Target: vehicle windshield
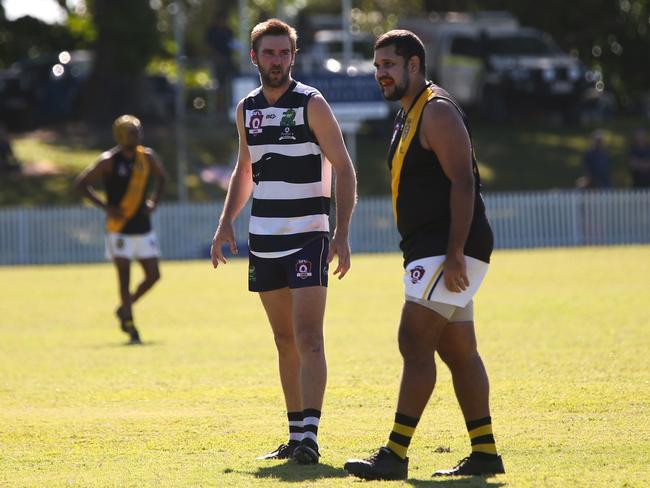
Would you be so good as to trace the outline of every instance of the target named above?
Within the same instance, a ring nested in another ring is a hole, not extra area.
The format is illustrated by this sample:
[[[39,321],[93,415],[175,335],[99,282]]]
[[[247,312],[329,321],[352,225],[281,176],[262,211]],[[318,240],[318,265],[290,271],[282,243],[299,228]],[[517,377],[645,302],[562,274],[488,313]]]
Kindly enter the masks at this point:
[[[374,55],[374,47],[372,43],[364,40],[353,40],[353,56],[363,59],[372,59]],[[327,49],[329,53],[340,55],[343,51],[343,45],[342,41],[332,41],[327,43],[328,47]]]
[[[488,39],[488,47],[487,51],[491,54],[496,55],[524,56],[531,55],[550,55],[557,54],[559,51],[556,46],[542,38],[528,35],[510,35],[506,36],[492,37]]]

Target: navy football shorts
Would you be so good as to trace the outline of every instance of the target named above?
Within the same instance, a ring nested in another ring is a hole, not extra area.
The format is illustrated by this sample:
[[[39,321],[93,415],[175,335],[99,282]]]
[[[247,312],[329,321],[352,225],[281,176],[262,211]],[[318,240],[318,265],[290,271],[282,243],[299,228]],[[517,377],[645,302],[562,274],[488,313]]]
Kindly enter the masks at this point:
[[[310,243],[302,249],[290,255],[278,258],[261,258],[249,253],[249,290],[253,292],[261,292],[279,289],[287,287],[291,289],[315,286],[322,286],[327,287],[328,281],[328,267],[327,258],[329,250],[329,238],[323,237]]]

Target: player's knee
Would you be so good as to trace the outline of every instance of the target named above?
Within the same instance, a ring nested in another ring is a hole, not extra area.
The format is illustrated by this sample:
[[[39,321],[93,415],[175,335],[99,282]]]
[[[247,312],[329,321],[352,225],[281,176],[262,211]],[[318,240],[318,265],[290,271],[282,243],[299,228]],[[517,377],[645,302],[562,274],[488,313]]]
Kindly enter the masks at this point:
[[[279,354],[282,355],[295,351],[296,347],[294,335],[293,334],[276,333],[274,336],[274,340]]]
[[[444,348],[439,348],[438,353],[441,359],[451,370],[465,368],[473,364],[477,361],[480,361],[480,357],[476,348],[467,346],[458,346],[460,347]]]
[[[313,331],[307,331],[305,332],[298,332],[296,335],[296,345],[298,349],[301,354],[308,353],[318,353],[322,352],[323,348],[323,337],[322,333]]]
[[[150,271],[146,276],[146,281],[147,281],[149,285],[153,286],[154,284],[160,280],[161,276],[160,271],[157,269]]]

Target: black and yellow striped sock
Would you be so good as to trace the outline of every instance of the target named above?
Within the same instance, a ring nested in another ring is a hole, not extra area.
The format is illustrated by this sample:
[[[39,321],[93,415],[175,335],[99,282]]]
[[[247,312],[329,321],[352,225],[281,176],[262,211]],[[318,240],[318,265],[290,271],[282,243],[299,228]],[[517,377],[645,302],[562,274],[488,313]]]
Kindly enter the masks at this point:
[[[407,451],[416,428],[419,421],[419,419],[398,413],[396,413],[394,426],[386,446],[390,450],[402,459],[406,458]]]
[[[490,416],[466,422],[467,427],[471,443],[472,453],[479,453],[482,457],[491,458],[497,455],[496,447],[492,429],[491,418]]]

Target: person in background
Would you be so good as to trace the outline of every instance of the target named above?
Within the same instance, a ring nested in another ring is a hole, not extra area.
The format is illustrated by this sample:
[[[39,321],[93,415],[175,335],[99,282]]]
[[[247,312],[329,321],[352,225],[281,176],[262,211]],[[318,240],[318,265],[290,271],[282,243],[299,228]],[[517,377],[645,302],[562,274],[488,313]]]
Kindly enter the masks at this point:
[[[21,170],[21,166],[13,151],[9,135],[4,125],[0,125],[0,174],[7,173],[19,173]]]
[[[94,204],[106,213],[106,256],[114,262],[118,274],[120,302],[116,312],[122,331],[129,336],[130,344],[141,344],[140,334],[134,323],[132,307],[160,278],[159,263],[159,251],[156,234],[152,228],[150,215],[156,208],[163,191],[167,177],[162,165],[154,151],[141,145],[143,135],[141,122],[133,115],[124,115],[114,120],[113,133],[117,145],[101,155],[99,159],[80,174],[75,181],[75,187]],[[130,293],[130,262],[135,259],[141,264],[145,276],[134,292]],[[102,199],[95,188],[95,183],[102,181],[106,196]],[[153,180],[152,191],[148,193],[149,180]]]
[[[224,10],[216,14],[211,25],[206,34],[206,42],[211,51],[213,67],[213,78],[217,84],[217,110],[222,112],[226,111],[230,103],[231,87],[231,79],[235,75],[236,67],[233,57],[234,45],[235,44],[233,32],[227,24],[227,14]]]
[[[634,131],[632,142],[630,146],[628,154],[629,162],[629,166],[632,178],[632,186],[635,188],[650,188],[650,141],[648,141],[646,129],[638,128]]]
[[[582,163],[585,174],[584,179],[580,179],[578,186],[591,189],[603,189],[612,188],[610,175],[611,163],[610,157],[605,147],[605,133],[601,130],[595,130],[591,136],[591,144],[583,156]]]

